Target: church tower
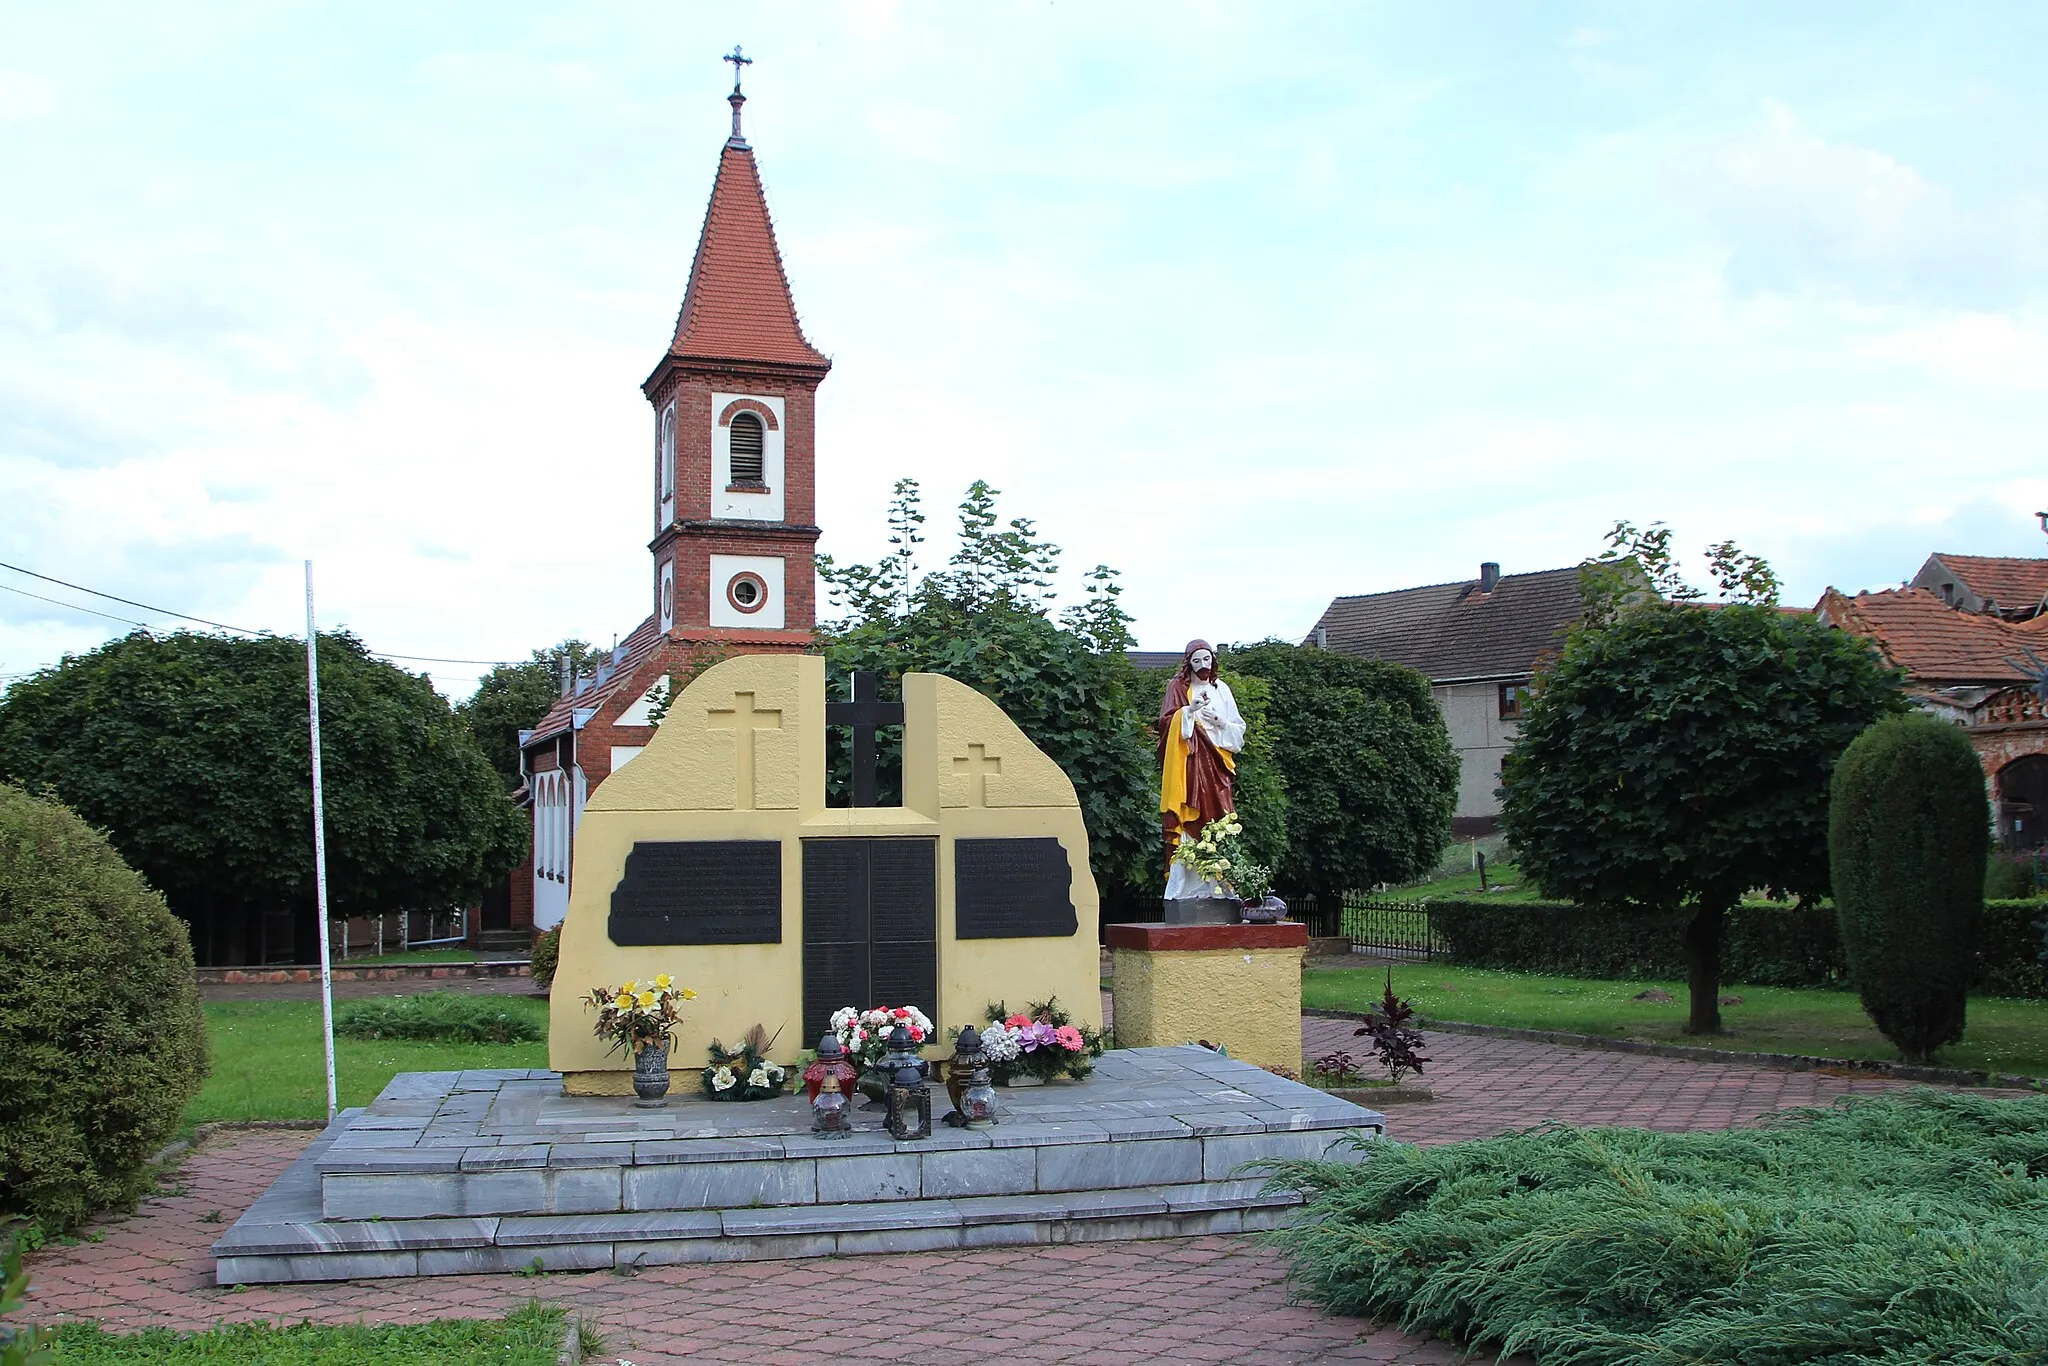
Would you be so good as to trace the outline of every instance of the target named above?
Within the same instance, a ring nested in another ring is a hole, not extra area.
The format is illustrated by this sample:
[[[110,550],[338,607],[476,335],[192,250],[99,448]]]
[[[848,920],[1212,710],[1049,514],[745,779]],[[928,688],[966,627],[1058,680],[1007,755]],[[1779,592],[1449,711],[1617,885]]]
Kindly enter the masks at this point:
[[[804,337],[784,271],[754,156],[741,131],[740,57],[736,49],[731,135],[724,145],[673,339],[643,387],[654,417],[652,609],[659,631],[673,641],[742,652],[806,650],[815,621],[815,392],[831,365]]]

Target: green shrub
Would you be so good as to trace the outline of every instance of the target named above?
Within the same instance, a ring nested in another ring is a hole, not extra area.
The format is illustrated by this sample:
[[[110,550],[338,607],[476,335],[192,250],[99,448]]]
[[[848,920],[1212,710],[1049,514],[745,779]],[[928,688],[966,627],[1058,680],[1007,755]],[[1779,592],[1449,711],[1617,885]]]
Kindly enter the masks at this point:
[[[1849,976],[1875,1026],[1909,1058],[1923,1060],[1964,1035],[1967,991],[1976,972],[1976,939],[1982,913],[1989,819],[1982,768],[1968,740],[1956,726],[1914,713],[1882,720],[1868,728],[1844,751],[1832,781],[1829,830],[1830,863],[1840,931]]]
[[[335,1029],[338,1036],[364,1040],[392,1039],[439,1042],[515,1043],[546,1040],[545,1028],[525,1014],[507,1009],[501,998],[446,992],[434,992],[417,995],[364,999],[344,1003],[336,1009]]]
[[[2038,899],[1986,901],[1977,936],[1979,968],[1976,987],[1987,994],[2015,997],[2048,998],[2048,955],[2044,955],[2044,936],[2048,936],[2048,904]]]
[[[1921,1089],[1797,1113],[1767,1128],[1673,1135],[1630,1129],[1542,1128],[1498,1138],[1425,1147],[1376,1142],[1366,1164],[1283,1163],[1277,1179],[1312,1192],[1307,1218],[1272,1236],[1289,1250],[1293,1283],[1326,1308],[1458,1337],[1483,1358],[1525,1350],[1541,1361],[1616,1366],[1656,1362],[1758,1366],[2041,1362],[2048,1321],[2038,1247],[2048,1220],[2048,1182],[2038,1175],[2048,1158],[2048,1097],[2009,1101]]]
[[[22,1214],[54,1233],[100,1209],[131,1204],[148,1185],[148,1162],[174,1132],[207,1073],[208,1051],[187,930],[101,835],[68,809],[0,783],[0,1216]]]
[[[2029,898],[2036,894],[2031,861],[1994,849],[1987,861],[1984,896],[1989,900],[2012,900]]]
[[[530,956],[532,978],[536,985],[544,989],[551,987],[558,963],[561,927],[557,926],[539,934],[533,944]]]

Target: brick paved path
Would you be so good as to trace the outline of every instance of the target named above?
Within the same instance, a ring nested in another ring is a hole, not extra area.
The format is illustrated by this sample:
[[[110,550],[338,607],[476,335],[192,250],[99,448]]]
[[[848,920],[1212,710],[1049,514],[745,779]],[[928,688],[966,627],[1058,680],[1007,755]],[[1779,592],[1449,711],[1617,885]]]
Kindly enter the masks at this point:
[[[1253,1238],[1224,1237],[812,1261],[658,1268],[629,1278],[605,1272],[540,1276],[481,1276],[215,1289],[207,1247],[287,1165],[311,1136],[301,1132],[247,1131],[222,1135],[186,1160],[176,1186],[146,1202],[135,1217],[96,1226],[103,1240],[34,1255],[32,1310],[41,1317],[98,1318],[113,1327],[201,1328],[223,1319],[408,1321],[503,1312],[533,1296],[575,1307],[598,1322],[609,1356],[636,1363],[876,1362],[961,1350],[965,1324],[979,1323],[988,1340],[970,1351],[1004,1362],[1368,1362],[1448,1365],[1460,1359],[1451,1347],[1286,1303],[1279,1256]],[[1888,1081],[1614,1054],[1471,1036],[1432,1035],[1428,1078],[1441,1099],[1392,1110],[1394,1136],[1424,1143],[1483,1136],[1549,1118],[1581,1123],[1627,1123],[1667,1130],[1710,1129],[1746,1122],[1777,1109],[1888,1088]],[[914,1293],[938,1327],[906,1334],[898,1323],[874,1323],[857,1307],[875,1296]],[[1353,1043],[1350,1021],[1305,1020],[1308,1056]],[[812,1345],[832,1323],[830,1350]]]

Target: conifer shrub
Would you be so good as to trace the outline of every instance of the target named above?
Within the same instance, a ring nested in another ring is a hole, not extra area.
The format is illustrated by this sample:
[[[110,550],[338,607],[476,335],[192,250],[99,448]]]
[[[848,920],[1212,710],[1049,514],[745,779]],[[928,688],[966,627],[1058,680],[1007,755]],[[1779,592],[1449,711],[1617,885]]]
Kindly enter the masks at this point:
[[[550,988],[558,965],[561,926],[557,926],[536,935],[530,954],[530,967],[532,979],[538,987],[545,989]]]
[[[1975,972],[1989,836],[1983,773],[1973,749],[1958,728],[1919,713],[1880,720],[1857,737],[1844,753],[1832,779],[1829,838],[1831,868],[1841,939],[1849,976],[1875,1026],[1910,1059],[1922,1060],[1963,1036],[1967,992]]]
[[[349,1001],[336,1008],[335,1029],[337,1036],[361,1040],[400,1040],[454,1043],[511,1043],[545,1041],[547,1033],[537,1010],[526,1003],[497,996],[464,994],[446,991]]]
[[[51,1233],[71,1226],[100,1209],[132,1204],[147,1185],[149,1160],[173,1134],[207,1073],[208,1047],[187,928],[102,836],[69,809],[0,783],[0,1217],[23,1215]]]

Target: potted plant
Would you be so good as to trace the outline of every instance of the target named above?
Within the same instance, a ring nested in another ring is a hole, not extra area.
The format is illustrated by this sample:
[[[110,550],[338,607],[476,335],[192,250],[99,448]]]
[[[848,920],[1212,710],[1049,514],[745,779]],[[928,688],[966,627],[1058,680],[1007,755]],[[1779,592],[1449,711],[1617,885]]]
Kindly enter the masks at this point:
[[[1286,913],[1285,903],[1270,895],[1273,885],[1273,868],[1252,859],[1244,838],[1242,825],[1233,811],[1207,823],[1196,838],[1184,840],[1177,846],[1174,857],[1202,880],[1217,885],[1239,901],[1241,917],[1248,920],[1280,920]]]
[[[899,1024],[907,1029],[914,1047],[920,1048],[930,1039],[933,1027],[929,1018],[913,1006],[877,1006],[862,1010],[848,1006],[834,1012],[827,1022],[838,1038],[848,1061],[860,1069],[858,1090],[871,1101],[880,1104],[886,1100],[887,1083],[877,1070],[877,1064],[889,1050],[888,1037]]]
[[[1425,1036],[1408,1023],[1414,1014],[1412,1005],[1394,995],[1389,968],[1384,996],[1379,1009],[1368,1013],[1365,1023],[1355,1031],[1355,1036],[1369,1038],[1384,1076],[1364,1076],[1348,1051],[1335,1051],[1316,1060],[1311,1068],[1311,1083],[1355,1102],[1368,1105],[1431,1100],[1434,1094],[1428,1086],[1407,1080],[1410,1073],[1419,1078],[1428,1059],[1419,1054]]]
[[[1010,1013],[1001,1001],[986,1007],[988,1025],[979,1033],[996,1084],[1008,1086],[1037,1085],[1062,1078],[1083,1079],[1092,1069],[1092,1060],[1103,1052],[1105,1044],[1101,1033],[1074,1024],[1069,1014],[1058,1006],[1056,996],[1042,1002],[1030,1003],[1024,1013]]]
[[[708,1049],[710,1062],[702,1071],[701,1086],[703,1094],[710,1099],[726,1101],[749,1101],[775,1098],[783,1094],[787,1071],[767,1057],[774,1042],[760,1023],[751,1027],[738,1048],[728,1049],[715,1038]]]
[[[663,1106],[671,1083],[666,1060],[674,1031],[680,1022],[683,1003],[696,998],[695,990],[675,985],[668,974],[660,974],[647,983],[632,978],[615,989],[603,986],[592,988],[585,999],[585,1007],[596,1011],[594,1034],[607,1041],[609,1051],[625,1051],[633,1058],[636,1105],[646,1108]]]

